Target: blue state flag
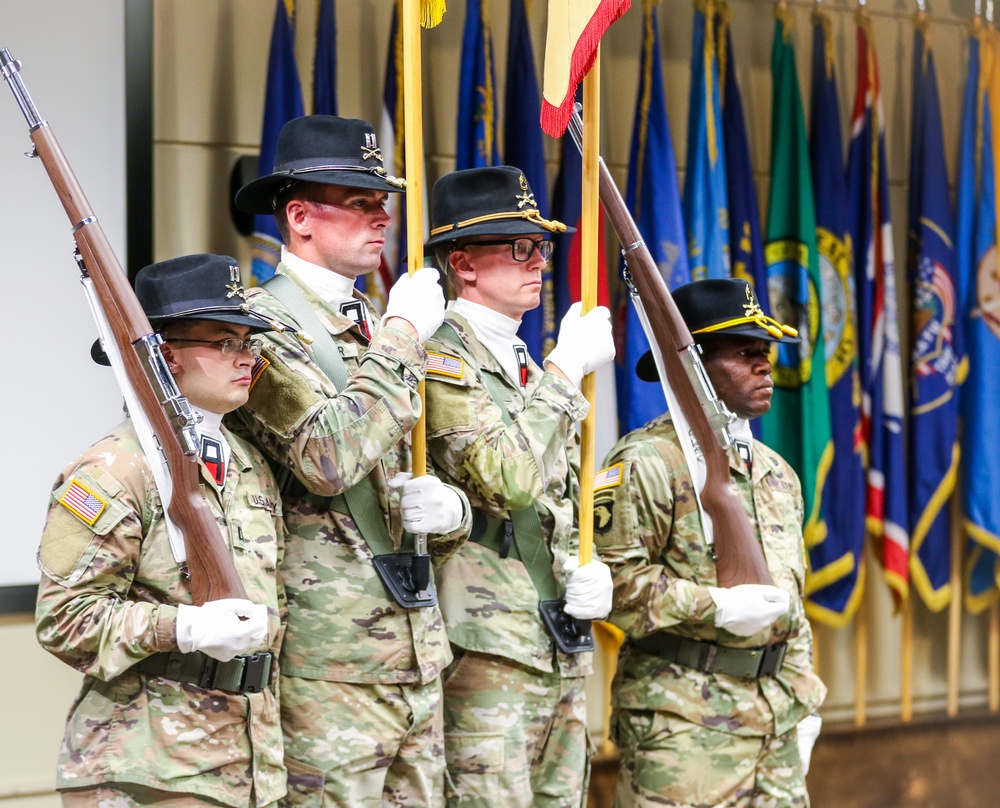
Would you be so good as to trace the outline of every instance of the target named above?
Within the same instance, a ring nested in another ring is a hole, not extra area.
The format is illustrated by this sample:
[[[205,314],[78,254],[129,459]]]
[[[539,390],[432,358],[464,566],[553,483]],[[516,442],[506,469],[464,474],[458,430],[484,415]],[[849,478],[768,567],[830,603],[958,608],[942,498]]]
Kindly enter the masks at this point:
[[[810,160],[812,169],[821,278],[826,371],[834,455],[823,492],[823,501],[834,505],[826,509],[827,537],[810,547],[810,567],[806,578],[807,612],[811,617],[835,628],[845,625],[854,614],[861,600],[863,554],[865,538],[864,487],[864,459],[861,432],[854,272],[838,100],[829,16],[819,7],[814,11],[810,137]]]
[[[645,8],[643,45],[640,66],[640,80],[632,138],[626,196],[626,203],[650,252],[667,284],[672,289],[691,280],[686,253],[675,157],[670,133],[664,94],[656,7],[650,4]],[[624,332],[616,369],[620,433],[626,434],[667,411],[665,397],[660,384],[641,381],[635,375],[635,363],[650,347],[634,306],[627,299],[624,303]]]
[[[727,187],[719,79],[714,26],[715,0],[708,0],[704,4],[700,3],[695,8],[687,144],[687,163],[682,204],[684,221],[687,229],[687,249],[692,280],[730,277]]]
[[[277,0],[269,57],[258,172],[259,177],[270,174],[273,166],[278,135],[283,125],[288,121],[304,114],[301,88],[294,53],[294,21],[284,0]],[[273,215],[255,214],[254,219],[254,231],[252,237],[252,284],[260,284],[271,277],[280,261],[281,239]]]
[[[546,171],[541,129],[538,125],[541,107],[535,64],[524,0],[511,0],[505,97],[504,148],[507,163],[521,169],[532,191],[537,206],[544,217],[549,215]],[[554,340],[556,327],[555,320],[552,267],[549,263],[542,271],[542,285],[540,305],[524,314],[518,333],[535,362],[541,365],[546,352],[544,346]]]
[[[979,185],[971,254],[974,258],[964,267],[959,286],[965,297],[965,336],[968,361],[968,375],[961,393],[963,498],[964,526],[970,544],[966,570],[966,606],[973,612],[983,611],[997,596],[1000,543],[1000,498],[996,495],[1000,482],[1000,453],[996,449],[1000,435],[1000,388],[995,380],[1000,363],[1000,313],[998,309],[996,223],[996,195],[994,154],[993,63],[997,56],[987,30],[973,31],[968,82],[978,86],[976,108],[972,113],[981,122],[978,137],[970,138],[972,144],[978,143]],[[966,215],[968,206],[960,203],[969,190],[959,186],[960,211]],[[977,54],[979,64],[974,74],[973,57]]]
[[[496,134],[495,85],[491,39],[483,14],[484,0],[467,0],[461,59],[456,147],[456,170],[495,165],[500,163]]]
[[[866,529],[877,541],[877,552],[887,582],[898,601],[909,596],[909,544],[905,446],[903,438],[904,398],[896,299],[893,243],[887,178],[883,112],[877,58],[871,38],[871,18],[864,7],[858,13],[857,38],[857,84],[848,159],[849,210],[851,215],[851,236],[855,249],[855,283],[857,292],[859,366],[862,392],[862,432],[868,459],[866,474]]]
[[[336,14],[334,0],[320,0],[317,27],[316,48],[314,61],[313,114],[337,115],[337,45]]]
[[[927,17],[919,15],[914,39],[912,149],[910,165],[910,204],[908,273],[911,293],[908,459],[908,505],[911,548],[910,571],[912,584],[930,610],[939,612],[950,600],[951,495],[955,489],[959,462],[958,431],[959,388],[966,371],[961,319],[955,285],[954,219],[950,201],[933,49],[926,33]]]

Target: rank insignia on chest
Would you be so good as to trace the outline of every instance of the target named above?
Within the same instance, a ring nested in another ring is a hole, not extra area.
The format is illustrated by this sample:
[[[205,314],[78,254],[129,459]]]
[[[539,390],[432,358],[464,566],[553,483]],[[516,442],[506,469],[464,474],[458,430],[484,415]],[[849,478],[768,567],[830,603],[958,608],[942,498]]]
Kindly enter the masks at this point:
[[[614,487],[620,485],[622,481],[623,463],[618,463],[600,471],[594,478],[594,490],[596,491],[601,489]]]
[[[427,352],[428,358],[427,373],[442,376],[444,376],[461,379],[464,374],[464,359],[433,352]]]
[[[107,502],[75,479],[59,499],[60,503],[87,524],[93,526],[101,514],[107,506]]]

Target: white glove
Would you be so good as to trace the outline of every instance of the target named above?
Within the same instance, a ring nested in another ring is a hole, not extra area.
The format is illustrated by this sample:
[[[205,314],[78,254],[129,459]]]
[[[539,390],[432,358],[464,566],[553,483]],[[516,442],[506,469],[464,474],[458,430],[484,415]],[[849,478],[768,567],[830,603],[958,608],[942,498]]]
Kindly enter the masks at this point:
[[[207,602],[202,606],[180,604],[178,608],[176,633],[179,650],[184,653],[199,651],[225,663],[238,655],[250,652],[263,646],[268,636],[268,614],[266,606],[243,599],[230,598]]]
[[[415,478],[409,473],[404,472],[396,475],[390,482],[392,487],[400,489],[400,503],[404,530],[414,534],[432,534],[443,535],[451,532],[461,525],[464,513],[464,508],[461,496],[452,488],[447,486],[434,476],[426,475]]]
[[[804,775],[808,774],[813,746],[821,731],[822,719],[818,714],[814,713],[801,720],[797,726],[797,740]]]
[[[602,620],[608,616],[612,606],[613,586],[610,568],[599,560],[593,559],[583,567],[579,567],[579,559],[574,557],[567,560],[564,569],[568,574],[565,593],[565,612],[574,618],[586,620]]]
[[[769,626],[788,610],[790,602],[788,593],[777,586],[753,584],[745,584],[727,588],[708,587],[709,591],[717,609],[714,624],[738,636],[748,637]]]
[[[615,358],[615,347],[609,309],[603,306],[596,307],[585,315],[581,315],[581,302],[571,306],[561,321],[557,343],[545,360],[556,366],[578,388],[584,376],[602,367]]]
[[[423,343],[436,331],[443,321],[445,312],[445,303],[442,288],[438,282],[439,274],[438,269],[431,267],[423,267],[412,275],[404,275],[399,278],[390,290],[384,318],[397,317],[407,321],[418,333],[418,342]]]

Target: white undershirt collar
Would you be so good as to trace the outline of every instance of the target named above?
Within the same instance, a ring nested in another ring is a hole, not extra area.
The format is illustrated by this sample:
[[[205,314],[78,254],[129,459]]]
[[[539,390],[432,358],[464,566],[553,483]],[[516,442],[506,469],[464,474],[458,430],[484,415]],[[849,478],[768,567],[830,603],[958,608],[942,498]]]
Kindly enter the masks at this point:
[[[520,370],[514,350],[514,346],[525,346],[524,342],[516,336],[520,321],[508,317],[490,308],[463,298],[448,302],[448,309],[464,317],[469,323],[478,339],[490,352],[516,386],[520,388]]]
[[[338,309],[341,303],[354,299],[354,279],[348,278],[333,271],[310,262],[295,255],[282,246],[281,261],[296,273],[296,275],[325,301]]]

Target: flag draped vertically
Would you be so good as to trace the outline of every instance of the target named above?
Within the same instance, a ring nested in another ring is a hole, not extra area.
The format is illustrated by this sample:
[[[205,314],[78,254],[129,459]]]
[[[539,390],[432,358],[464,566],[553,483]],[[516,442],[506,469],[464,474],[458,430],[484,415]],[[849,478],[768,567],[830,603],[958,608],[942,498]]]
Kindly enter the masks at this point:
[[[675,159],[665,103],[656,8],[653,2],[646,0],[644,7],[644,35],[640,66],[639,88],[633,127],[626,197],[626,203],[665,281],[671,289],[690,280],[684,237]],[[619,423],[620,432],[624,434],[637,428],[666,411],[666,402],[660,385],[639,380],[635,374],[635,363],[650,347],[638,316],[626,293],[622,297],[618,322],[621,327],[618,360],[616,364]]]
[[[995,380],[1000,362],[1000,287],[998,283],[996,177],[997,96],[1000,92],[995,35],[991,30],[974,30],[970,50],[968,84],[977,86],[975,103],[970,105],[971,86],[966,93],[965,125],[979,130],[968,136],[963,125],[963,146],[978,157],[979,180],[970,253],[959,252],[962,262],[959,286],[965,301],[965,342],[968,359],[968,376],[961,393],[964,528],[971,542],[966,574],[966,605],[972,612],[980,612],[996,599],[1000,582],[1000,498],[995,494],[1000,483],[1000,453],[995,450],[1000,433],[1000,388]],[[960,172],[959,200],[960,222],[959,232],[968,227],[969,206],[968,169]],[[978,71],[973,60],[978,55]]]
[[[858,349],[862,396],[862,433],[867,453],[866,488],[866,530],[879,541],[878,556],[888,583],[898,598],[908,597],[909,536],[907,522],[905,446],[903,436],[903,390],[894,270],[894,259],[884,139],[884,123],[877,59],[870,33],[870,18],[863,8],[858,13],[857,36],[857,83],[848,160],[849,209],[852,217],[851,235],[855,250],[855,274],[858,314]]]
[[[541,130],[537,124],[540,107],[540,99],[533,52],[524,0],[511,0],[505,97],[504,134],[504,151],[506,163],[522,169],[532,191],[538,208],[544,217],[549,215],[546,169]],[[555,335],[555,319],[552,268],[550,263],[542,271],[541,303],[538,307],[524,314],[518,334],[525,343],[533,359],[540,365],[543,361],[546,343],[551,345]]]
[[[259,176],[270,174],[273,166],[278,135],[283,125],[288,121],[304,114],[302,93],[294,53],[294,0],[277,0],[269,55],[258,171]],[[254,219],[252,245],[253,254],[251,270],[253,284],[259,284],[273,276],[280,259],[281,238],[272,215],[255,214]]]
[[[593,65],[600,40],[605,32],[630,6],[630,0],[549,0],[543,78],[543,96],[540,117],[541,128],[552,137],[561,137],[565,131],[570,119],[579,84]]]
[[[827,530],[825,538],[810,547],[810,567],[806,580],[807,610],[812,618],[835,627],[846,625],[856,611],[863,588],[864,512],[864,460],[860,418],[860,385],[857,354],[857,324],[853,270],[854,257],[851,240],[839,110],[829,16],[819,7],[813,12],[813,39],[810,141],[822,299],[826,377],[830,404],[831,432],[834,454],[823,492]]]
[[[950,572],[951,523],[949,501],[955,488],[958,470],[958,388],[965,374],[964,349],[955,285],[954,224],[950,200],[936,74],[926,15],[919,14],[914,35],[912,127],[909,200],[908,257],[907,265],[911,299],[908,455],[908,523],[911,545],[910,571],[913,587],[932,611],[943,609],[951,599]]]
[[[337,115],[337,44],[336,14],[334,0],[320,0],[318,12],[316,48],[314,61],[313,114]]]
[[[456,147],[456,170],[498,165],[500,161],[496,131],[495,80],[491,35],[483,15],[484,0],[467,0],[461,59]]]
[[[762,417],[763,439],[792,465],[801,480],[804,503],[803,534],[808,547],[823,539],[825,532],[821,493],[832,458],[828,393],[826,383],[819,258],[816,243],[816,223],[808,148],[792,38],[793,21],[787,7],[780,3],[776,10],[772,58],[771,185],[766,227],[765,244],[769,297],[774,318],[796,328],[801,341],[796,344],[777,344],[773,369],[774,389],[770,411]]]
[[[683,215],[687,233],[688,258],[693,280],[730,277],[730,269],[727,189],[718,64],[716,55],[714,18],[716,6],[714,0],[696,0],[695,7],[687,143],[687,162],[683,195]]]

